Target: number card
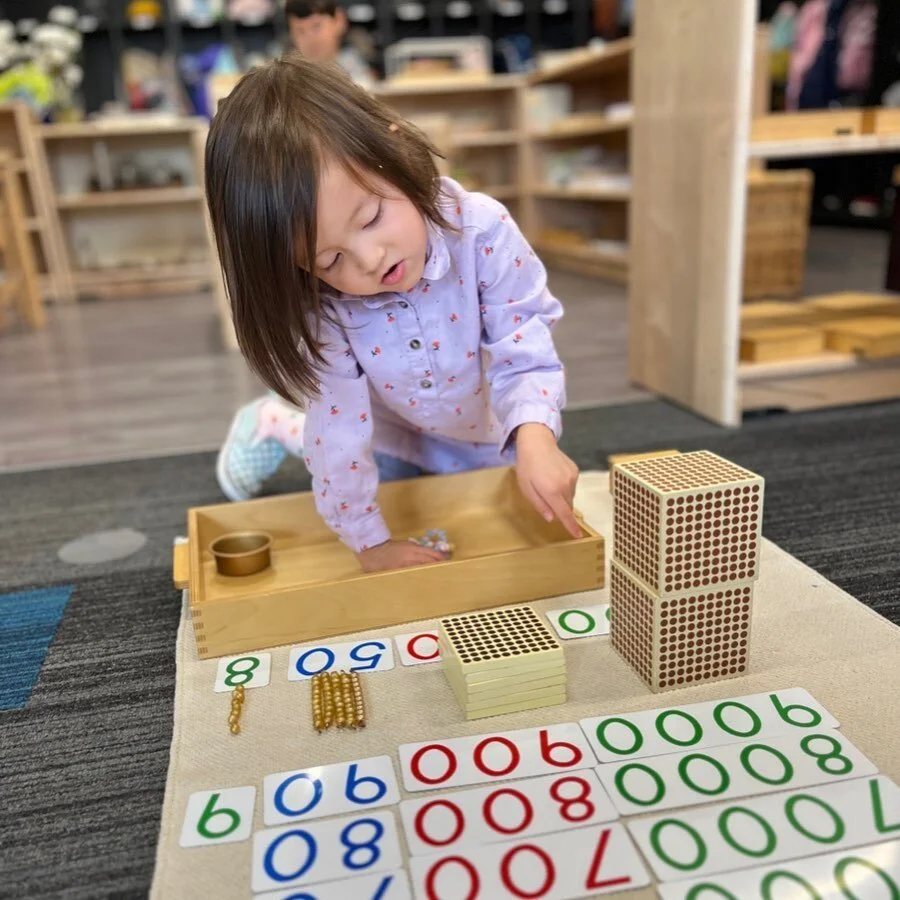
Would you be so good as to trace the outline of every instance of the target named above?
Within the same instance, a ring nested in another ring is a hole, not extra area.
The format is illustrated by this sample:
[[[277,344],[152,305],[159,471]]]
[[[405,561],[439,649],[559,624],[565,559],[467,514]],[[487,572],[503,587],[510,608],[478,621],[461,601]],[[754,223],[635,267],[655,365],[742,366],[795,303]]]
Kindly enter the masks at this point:
[[[628,824],[631,835],[661,881],[679,880],[687,876],[703,876],[737,870],[761,863],[774,863],[877,842],[889,837],[900,837],[900,788],[885,775],[872,778],[848,781],[793,793],[777,794],[733,804],[723,804],[691,812],[669,813],[664,817],[639,819]]]
[[[352,672],[376,672],[394,669],[393,649],[389,639],[330,644],[326,645],[308,645],[292,648],[290,652],[288,675],[288,681],[308,680],[318,673],[334,670],[348,670]]]
[[[248,689],[267,686],[270,682],[271,670],[271,653],[256,653],[239,656],[227,657],[219,660],[216,682],[214,688],[214,692],[232,692],[238,685]]]
[[[191,847],[238,842],[246,840],[251,836],[256,789],[252,786],[195,792],[189,797],[180,840],[180,847]]]
[[[442,741],[400,745],[398,749],[404,786],[411,792],[521,778],[594,766],[595,758],[578,726],[572,722],[545,727],[459,738]]]
[[[297,771],[283,772],[267,776],[264,780],[264,822],[268,827],[297,821],[355,812],[400,803],[399,791],[390,757],[382,756]]]
[[[425,631],[394,636],[402,666],[411,666],[440,661],[441,656],[438,644],[438,631]]]
[[[545,614],[559,637],[564,640],[609,634],[610,628],[610,604],[593,606],[571,608],[549,611]]]
[[[410,865],[416,900],[501,900],[505,898],[539,898],[543,900],[566,900],[628,890],[648,885],[650,878],[622,824],[589,827],[572,832],[538,837],[524,843],[516,841],[490,845],[453,854],[411,858]]]
[[[412,896],[407,875],[404,870],[399,869],[386,874],[368,875],[320,884],[310,888],[282,890],[255,895],[254,900],[349,900],[411,900]]]
[[[619,817],[594,772],[585,770],[577,773],[561,774],[444,794],[400,803],[401,816],[410,854],[414,856],[448,852],[456,849],[569,830],[613,821]]]
[[[729,699],[620,715],[583,719],[580,723],[600,761],[609,762],[649,757],[676,752],[687,748],[700,749],[755,739],[766,739],[795,732],[838,728],[840,723],[806,691],[798,687],[784,690]]]
[[[843,851],[773,867],[759,867],[723,876],[671,883],[658,887],[662,900],[774,900],[778,898],[801,898],[805,900],[892,900],[900,895],[900,840],[848,851]]]
[[[311,883],[393,870],[403,866],[395,820],[392,811],[374,811],[366,815],[325,820],[320,822],[263,830],[253,834],[252,867],[252,889],[254,893]]]
[[[644,761],[602,765],[597,768],[602,782],[616,807],[625,816],[785,790],[791,790],[834,781],[877,774],[877,768],[839,732],[831,731],[804,735],[792,735],[765,742],[753,742],[710,749],[707,753],[691,752],[652,758]]]

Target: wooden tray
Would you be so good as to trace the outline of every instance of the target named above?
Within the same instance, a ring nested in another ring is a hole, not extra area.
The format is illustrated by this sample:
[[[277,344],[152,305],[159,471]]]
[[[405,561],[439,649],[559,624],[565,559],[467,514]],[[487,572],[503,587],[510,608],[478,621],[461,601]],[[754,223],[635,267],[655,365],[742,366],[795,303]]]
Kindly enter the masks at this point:
[[[378,494],[383,513],[396,539],[418,536],[433,528],[444,528],[455,548],[453,561],[430,566],[368,575],[361,573],[355,556],[339,541],[316,513],[313,496],[307,493],[188,510],[188,542],[175,545],[175,584],[188,589],[198,655],[202,658],[241,653],[289,643],[313,641],[336,635],[599,588],[604,584],[604,539],[579,518],[584,536],[573,540],[560,524],[544,522],[519,491],[514,470],[501,468],[448,476],[427,477],[384,485]],[[218,576],[208,545],[221,534],[241,531],[267,531],[273,538],[271,569],[242,579]]]

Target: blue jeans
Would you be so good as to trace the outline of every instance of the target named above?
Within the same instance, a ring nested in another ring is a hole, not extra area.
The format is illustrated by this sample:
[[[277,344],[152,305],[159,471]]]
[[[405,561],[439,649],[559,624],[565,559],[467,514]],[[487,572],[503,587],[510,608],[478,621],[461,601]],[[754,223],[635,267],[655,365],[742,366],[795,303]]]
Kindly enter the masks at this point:
[[[401,480],[415,478],[429,473],[416,465],[383,453],[375,452],[374,457],[378,471],[380,482],[385,483]]]

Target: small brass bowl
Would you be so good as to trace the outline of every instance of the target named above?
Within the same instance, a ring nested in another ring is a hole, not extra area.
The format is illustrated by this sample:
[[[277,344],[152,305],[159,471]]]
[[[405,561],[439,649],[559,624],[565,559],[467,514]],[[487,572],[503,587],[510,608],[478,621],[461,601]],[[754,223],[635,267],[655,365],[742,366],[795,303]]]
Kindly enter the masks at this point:
[[[210,551],[214,556],[217,570],[220,575],[232,577],[248,576],[263,571],[271,565],[271,549],[272,539],[269,534],[262,532],[228,533],[219,537],[210,544]]]

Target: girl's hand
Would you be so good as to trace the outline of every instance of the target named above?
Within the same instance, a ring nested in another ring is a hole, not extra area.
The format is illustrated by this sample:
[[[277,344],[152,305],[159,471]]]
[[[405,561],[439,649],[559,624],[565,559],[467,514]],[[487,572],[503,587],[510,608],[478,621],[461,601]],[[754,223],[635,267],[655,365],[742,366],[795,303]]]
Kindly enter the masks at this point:
[[[412,567],[446,561],[447,557],[437,551],[432,550],[407,541],[390,541],[356,554],[364,572],[373,572]]]
[[[516,468],[519,486],[525,495],[543,517],[549,522],[558,519],[573,537],[578,538],[584,536],[573,512],[574,494],[579,472],[577,466],[558,447],[553,432],[544,425],[533,423],[520,426],[516,432],[517,463]]]

